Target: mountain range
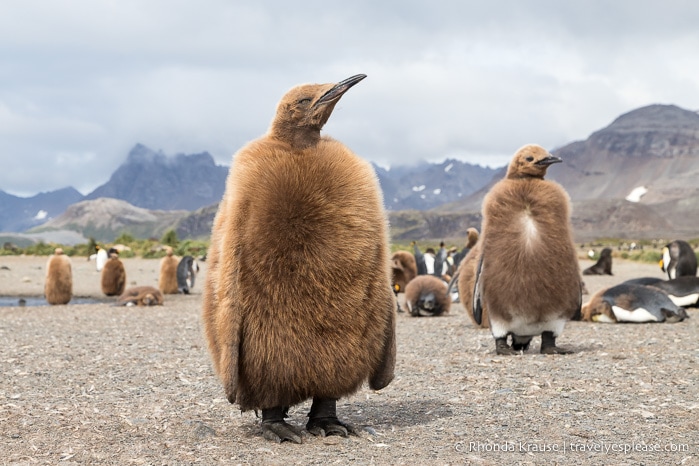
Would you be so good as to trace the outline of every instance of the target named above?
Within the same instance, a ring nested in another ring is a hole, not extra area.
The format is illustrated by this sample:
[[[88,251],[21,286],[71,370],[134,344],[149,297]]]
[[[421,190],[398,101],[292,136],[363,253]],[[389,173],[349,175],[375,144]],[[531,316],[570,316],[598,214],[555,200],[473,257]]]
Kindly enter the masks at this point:
[[[652,105],[628,112],[582,141],[576,141],[553,150],[565,162],[550,167],[547,177],[560,183],[569,193],[573,206],[572,220],[577,240],[586,241],[601,237],[654,238],[699,236],[699,161],[699,114],[673,105]],[[168,156],[137,143],[108,182],[85,197],[71,187],[29,198],[18,198],[0,191],[0,231],[45,231],[69,229],[107,242],[125,230],[135,235],[156,236],[167,228],[175,228],[180,238],[208,236],[216,207],[223,193],[229,167],[217,165],[209,153]],[[483,198],[492,185],[504,176],[507,167],[492,169],[453,160],[387,169],[375,166],[390,217],[393,238],[402,240],[438,238],[459,240],[470,226],[480,227],[480,208]]]

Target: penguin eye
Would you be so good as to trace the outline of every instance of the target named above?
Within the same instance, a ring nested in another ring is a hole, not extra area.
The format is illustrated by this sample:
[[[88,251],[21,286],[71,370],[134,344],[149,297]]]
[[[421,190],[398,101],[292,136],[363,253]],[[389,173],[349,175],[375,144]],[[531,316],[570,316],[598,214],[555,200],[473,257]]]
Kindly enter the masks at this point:
[[[531,162],[535,159],[531,156],[527,156],[525,160],[529,162]]]
[[[303,98],[298,101],[298,104],[303,105],[309,104],[311,102],[311,98]]]

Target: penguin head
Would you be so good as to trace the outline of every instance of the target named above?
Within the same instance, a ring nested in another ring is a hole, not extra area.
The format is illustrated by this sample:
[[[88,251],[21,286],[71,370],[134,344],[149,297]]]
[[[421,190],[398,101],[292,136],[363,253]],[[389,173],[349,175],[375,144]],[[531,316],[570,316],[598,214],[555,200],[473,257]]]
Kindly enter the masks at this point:
[[[434,293],[429,292],[427,293],[423,293],[419,298],[417,302],[417,307],[422,310],[428,311],[432,311],[436,306],[436,299]]]
[[[515,154],[508,167],[507,174],[507,178],[513,179],[530,178],[542,178],[545,176],[548,166],[552,164],[562,162],[561,158],[550,154],[547,150],[540,146],[533,144],[522,146]]]
[[[305,84],[293,88],[285,94],[279,103],[270,131],[272,136],[290,143],[304,147],[312,145],[319,139],[321,130],[329,118],[336,104],[349,89],[367,76],[363,74],[359,74],[346,79],[338,83],[320,84]]]
[[[466,247],[471,248],[475,245],[479,238],[479,233],[477,229],[471,227],[471,228],[467,229],[467,242]]]

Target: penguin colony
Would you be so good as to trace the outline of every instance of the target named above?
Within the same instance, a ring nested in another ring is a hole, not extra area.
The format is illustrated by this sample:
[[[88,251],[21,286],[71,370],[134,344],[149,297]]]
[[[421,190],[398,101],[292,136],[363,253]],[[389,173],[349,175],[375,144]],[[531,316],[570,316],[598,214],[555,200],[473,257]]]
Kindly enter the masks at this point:
[[[572,236],[568,195],[559,184],[544,179],[548,166],[562,161],[537,145],[526,145],[517,151],[510,163],[505,178],[494,185],[484,199],[482,233],[480,241],[481,251],[474,290],[473,311],[477,321],[481,307],[487,309],[491,331],[495,339],[497,354],[515,354],[528,348],[533,336],[541,335],[541,354],[564,354],[570,352],[556,346],[555,341],[562,331],[566,322],[579,312],[581,305],[581,276]],[[512,346],[508,344],[508,336],[512,336]]]
[[[119,296],[124,292],[126,283],[126,272],[123,264],[118,257],[118,251],[112,247],[109,251],[109,258],[105,263],[101,273],[101,288],[103,293],[108,296]]]
[[[64,254],[62,248],[56,248],[53,255],[49,257],[46,267],[46,274],[44,291],[47,302],[52,305],[66,304],[72,299],[72,271],[70,258]]]
[[[161,259],[158,286],[159,290],[164,294],[178,294],[178,282],[177,277],[178,259],[173,254],[172,248],[168,247],[166,251],[166,256]]]
[[[203,302],[203,321],[213,364],[229,401],[238,404],[242,410],[262,410],[262,431],[267,440],[302,442],[302,429],[285,421],[289,407],[313,398],[306,428],[313,435],[346,435],[356,430],[336,417],[336,399],[356,392],[367,378],[372,389],[381,389],[393,380],[395,360],[395,300],[391,284],[390,252],[387,223],[380,187],[372,167],[339,142],[319,134],[341,96],[366,76],[357,75],[336,84],[312,84],[295,87],[282,97],[268,133],[243,147],[234,156],[225,191],[213,224]]]

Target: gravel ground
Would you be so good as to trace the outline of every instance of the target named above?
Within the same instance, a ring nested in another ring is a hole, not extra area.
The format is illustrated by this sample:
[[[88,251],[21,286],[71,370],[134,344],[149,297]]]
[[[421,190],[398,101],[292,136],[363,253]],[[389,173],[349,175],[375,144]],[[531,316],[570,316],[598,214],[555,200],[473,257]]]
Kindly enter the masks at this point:
[[[398,356],[395,382],[377,393],[366,388],[338,403],[339,417],[363,429],[360,437],[306,438],[302,445],[264,441],[255,413],[242,413],[228,403],[212,371],[199,319],[203,271],[192,295],[166,296],[164,307],[146,308],[113,307],[109,303],[0,308],[0,464],[373,464],[551,464],[636,465],[699,464],[699,313],[692,308],[689,320],[675,324],[625,324],[569,323],[558,343],[576,351],[572,355],[546,356],[538,354],[539,340],[522,356],[496,356],[490,332],[473,328],[460,305],[454,306],[450,315],[436,318],[413,318],[400,313],[397,324]],[[0,256],[0,295],[41,296],[46,258]],[[589,293],[634,276],[662,276],[657,266],[615,260],[613,277],[585,277]],[[93,264],[77,257],[73,260],[75,296],[101,298],[98,275]],[[158,260],[124,259],[129,285],[157,285]],[[291,423],[304,424],[309,402],[291,409]],[[583,259],[581,269],[592,263]]]

